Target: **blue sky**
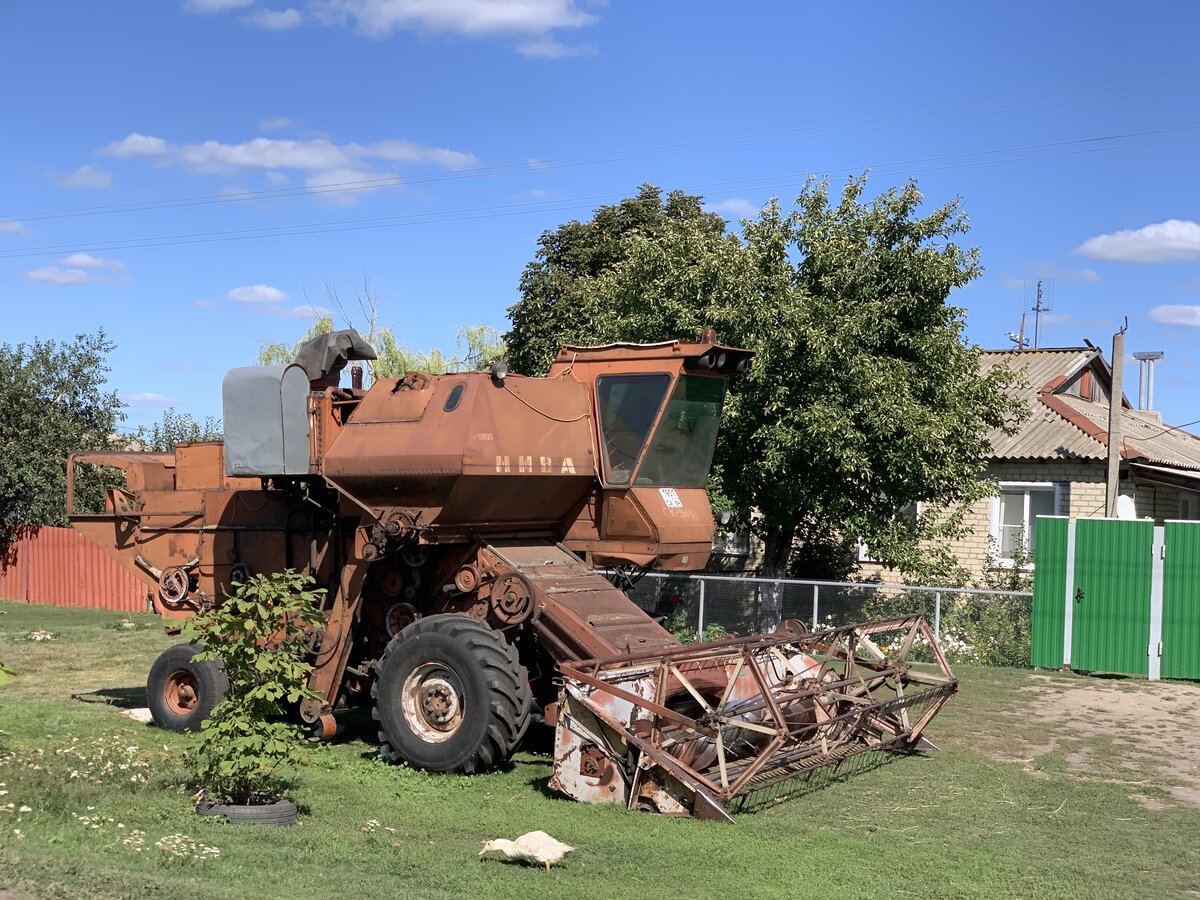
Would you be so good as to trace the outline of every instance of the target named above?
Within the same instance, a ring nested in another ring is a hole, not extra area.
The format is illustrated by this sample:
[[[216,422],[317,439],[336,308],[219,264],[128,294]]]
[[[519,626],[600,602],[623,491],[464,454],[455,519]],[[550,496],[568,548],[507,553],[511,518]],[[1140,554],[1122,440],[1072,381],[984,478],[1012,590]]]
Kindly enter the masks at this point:
[[[960,195],[987,272],[953,299],[968,310],[968,337],[986,347],[1006,346],[1037,277],[1044,278],[1052,307],[1041,328],[1041,345],[1109,344],[1115,325],[1129,316],[1128,350],[1162,349],[1155,403],[1174,424],[1199,419],[1200,357],[1192,349],[1200,330],[1200,67],[1195,50],[1200,6],[1186,2],[748,4],[563,0],[145,0],[105,2],[0,3],[0,49],[10,84],[0,103],[0,294],[5,314],[0,343],[64,337],[103,326],[117,343],[110,380],[129,404],[129,426],[156,421],[167,404],[199,416],[220,414],[220,380],[226,368],[253,362],[260,339],[294,341],[328,300],[325,285],[372,285],[385,297],[384,318],[404,343],[420,349],[451,345],[459,324],[488,324],[500,329],[540,233],[632,193],[643,181],[699,193],[735,223],[774,195],[790,203],[810,172],[838,183],[869,166],[876,190],[916,176],[932,205]]]

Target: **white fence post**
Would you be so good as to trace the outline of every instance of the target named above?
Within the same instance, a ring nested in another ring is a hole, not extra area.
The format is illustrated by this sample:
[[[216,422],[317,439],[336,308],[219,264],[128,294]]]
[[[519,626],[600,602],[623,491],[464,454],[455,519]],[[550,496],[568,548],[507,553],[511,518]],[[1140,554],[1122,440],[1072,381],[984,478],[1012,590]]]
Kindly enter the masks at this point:
[[[935,620],[934,625],[935,637],[940,640],[941,599],[941,591],[935,591]]]
[[[702,576],[699,580],[699,604],[698,617],[697,636],[702,639],[705,622],[705,590],[706,584],[705,580]]]
[[[812,630],[815,631],[819,629],[818,623],[819,619],[819,585],[813,584],[812,616]]]

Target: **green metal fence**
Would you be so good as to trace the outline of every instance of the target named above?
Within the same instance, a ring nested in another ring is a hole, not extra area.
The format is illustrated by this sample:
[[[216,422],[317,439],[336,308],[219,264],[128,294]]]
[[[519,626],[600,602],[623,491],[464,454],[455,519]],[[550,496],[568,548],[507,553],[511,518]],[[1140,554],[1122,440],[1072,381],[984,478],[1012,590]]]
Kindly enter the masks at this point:
[[[1039,516],[1035,560],[1031,660],[1033,666],[1141,675],[1153,680],[1161,677],[1200,679],[1200,522],[1170,522],[1158,527],[1151,520],[1075,519]]]

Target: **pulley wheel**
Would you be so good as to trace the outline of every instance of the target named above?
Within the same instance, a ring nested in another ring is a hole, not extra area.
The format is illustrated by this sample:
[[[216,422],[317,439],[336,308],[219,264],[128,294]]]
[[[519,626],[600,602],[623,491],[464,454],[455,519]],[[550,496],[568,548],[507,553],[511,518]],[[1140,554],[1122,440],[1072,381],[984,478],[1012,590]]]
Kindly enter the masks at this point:
[[[502,623],[510,625],[525,621],[533,611],[533,593],[531,585],[523,575],[512,573],[499,578],[493,583],[491,593],[491,606],[493,615]]]
[[[159,579],[159,591],[161,600],[167,605],[173,607],[183,602],[187,597],[190,585],[190,580],[186,570],[178,566],[172,566],[163,570]]]
[[[390,570],[381,578],[381,588],[384,594],[389,597],[398,597],[404,588],[404,580],[402,574],[396,570]]]
[[[470,593],[477,589],[480,582],[479,571],[473,566],[468,564],[459,569],[454,578],[455,587],[462,593]]]
[[[410,624],[414,622],[420,617],[414,606],[408,603],[399,602],[392,605],[387,611],[385,619],[385,630],[389,639],[394,637]]]

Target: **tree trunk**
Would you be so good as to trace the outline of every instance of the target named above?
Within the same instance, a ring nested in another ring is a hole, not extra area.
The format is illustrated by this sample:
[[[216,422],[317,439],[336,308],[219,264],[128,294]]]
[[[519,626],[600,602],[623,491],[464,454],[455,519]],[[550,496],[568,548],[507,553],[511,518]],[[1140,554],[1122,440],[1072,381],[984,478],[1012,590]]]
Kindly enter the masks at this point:
[[[762,573],[763,578],[783,578],[788,576],[788,566],[796,531],[796,525],[790,524],[771,527],[763,536],[764,550]],[[759,616],[759,631],[764,634],[778,629],[783,617],[783,586],[777,583],[773,583],[764,587],[761,597]]]

